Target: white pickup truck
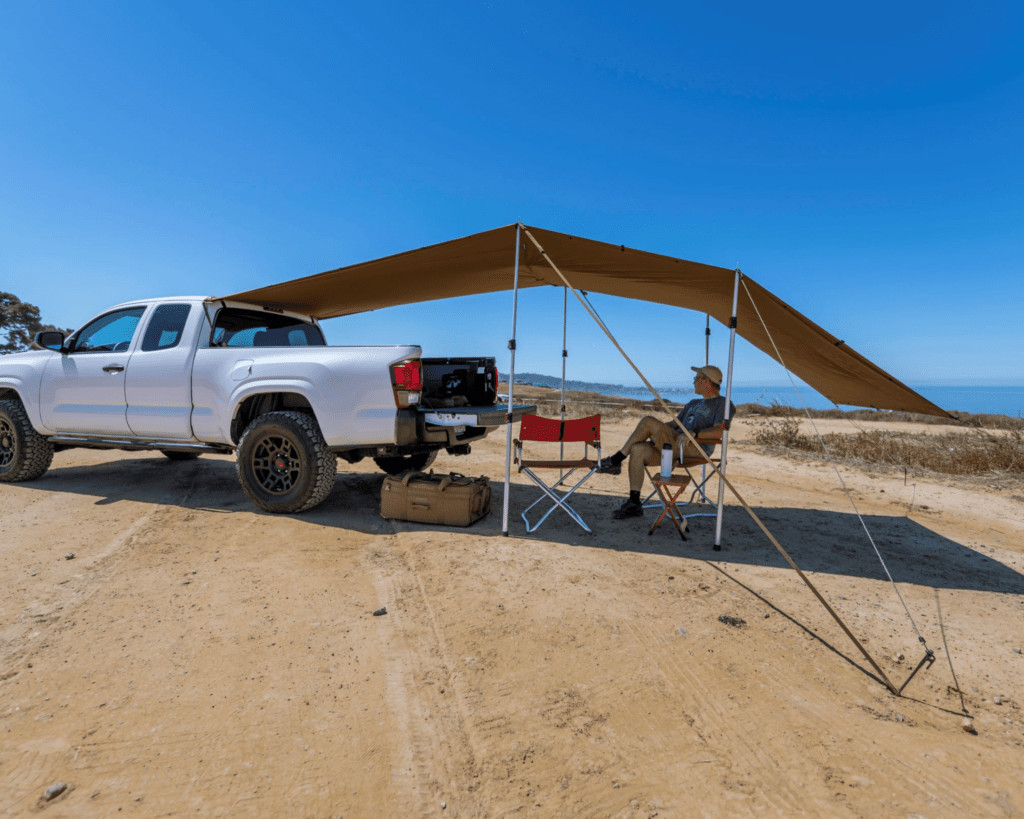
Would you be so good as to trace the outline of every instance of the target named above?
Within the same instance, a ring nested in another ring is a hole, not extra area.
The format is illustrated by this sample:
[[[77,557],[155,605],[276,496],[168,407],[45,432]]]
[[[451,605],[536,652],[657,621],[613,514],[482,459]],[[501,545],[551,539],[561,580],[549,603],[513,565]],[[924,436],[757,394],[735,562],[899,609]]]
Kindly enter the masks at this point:
[[[0,483],[37,479],[48,469],[55,451],[75,447],[160,451],[173,461],[193,459],[204,453],[237,453],[237,471],[243,491],[259,508],[278,513],[302,512],[324,501],[333,486],[338,457],[352,464],[369,456],[387,473],[425,468],[442,448],[452,455],[468,455],[471,443],[508,421],[507,407],[496,403],[498,374],[493,359],[422,359],[418,345],[328,347],[318,322],[310,317],[198,296],[129,302],[108,309],[67,338],[57,331],[37,334],[33,351],[0,356]],[[515,419],[534,407],[516,406],[512,414]]]

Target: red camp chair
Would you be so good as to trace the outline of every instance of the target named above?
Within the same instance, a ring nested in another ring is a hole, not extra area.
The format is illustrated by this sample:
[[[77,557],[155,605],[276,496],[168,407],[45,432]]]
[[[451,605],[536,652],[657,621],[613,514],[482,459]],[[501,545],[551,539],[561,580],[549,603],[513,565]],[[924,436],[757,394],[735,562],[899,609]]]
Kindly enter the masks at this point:
[[[525,473],[544,493],[521,514],[529,533],[534,532],[556,508],[561,508],[587,532],[592,532],[582,518],[567,502],[568,498],[595,473],[600,454],[600,415],[564,421],[528,414],[522,416],[519,437],[514,442],[516,463],[521,473]],[[553,443],[583,443],[583,457],[578,459],[526,460],[523,454],[523,444],[530,441]],[[546,497],[554,503],[537,522],[532,525],[526,514]],[[569,470],[553,484],[549,485],[534,472],[541,469]],[[559,494],[558,489],[578,470],[588,470],[565,494]],[[596,448],[596,456],[592,459],[588,457],[590,446]]]

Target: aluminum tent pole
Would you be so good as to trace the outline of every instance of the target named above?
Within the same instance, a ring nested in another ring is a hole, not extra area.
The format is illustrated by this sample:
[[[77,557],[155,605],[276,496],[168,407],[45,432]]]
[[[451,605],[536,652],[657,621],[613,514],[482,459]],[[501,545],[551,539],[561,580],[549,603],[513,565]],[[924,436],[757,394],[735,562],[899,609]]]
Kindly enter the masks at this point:
[[[510,352],[510,364],[508,388],[508,400],[506,418],[507,431],[506,442],[506,456],[502,522],[503,536],[508,536],[508,521],[510,494],[510,476],[512,445],[513,393],[515,366],[517,307],[518,293],[518,280],[520,249],[520,238],[521,224],[517,222],[515,256],[513,299],[513,310],[511,336],[508,345]]]
[[[565,418],[565,395],[566,373],[567,351],[566,345],[567,341],[567,302],[568,288],[563,286],[563,336],[562,359],[561,395],[560,408],[560,420],[564,422]],[[564,442],[560,442],[560,459],[564,459]]]
[[[705,343],[705,366],[709,365],[709,347],[711,331],[710,328],[710,314],[706,314]],[[706,464],[701,464],[701,486],[705,484],[707,478],[706,473]],[[703,497],[699,500],[703,503]]]
[[[705,343],[705,366],[709,365],[709,345],[711,332],[710,327],[710,315],[706,314]]]
[[[737,320],[738,298],[741,272],[738,267],[735,272],[734,287],[734,293],[730,323],[730,341],[726,381],[725,424],[723,432],[722,451],[720,466],[720,474],[716,522],[716,530],[714,550],[721,551],[721,538],[725,484],[724,477],[726,472],[730,419],[731,388],[733,371],[735,344],[737,329]]]

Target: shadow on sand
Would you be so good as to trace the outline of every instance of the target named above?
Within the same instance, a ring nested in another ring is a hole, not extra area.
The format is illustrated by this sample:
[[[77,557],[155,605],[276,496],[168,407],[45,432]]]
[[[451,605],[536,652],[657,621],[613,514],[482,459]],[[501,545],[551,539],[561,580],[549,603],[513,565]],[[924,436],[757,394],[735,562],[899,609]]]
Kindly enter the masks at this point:
[[[724,564],[785,568],[787,564],[742,508],[728,505],[723,516],[723,551],[713,553],[714,519],[694,519],[684,543],[668,521],[652,536],[646,534],[658,511],[649,509],[643,519],[613,521],[610,512],[622,500],[603,494],[580,492],[574,495],[574,505],[595,532],[589,535],[557,509],[535,536],[527,536],[519,513],[539,495],[531,486],[512,485],[510,501],[509,536],[574,546],[712,560]],[[99,505],[127,500],[223,513],[262,513],[254,508],[239,488],[233,460],[207,457],[188,462],[172,462],[160,457],[145,457],[63,468],[58,465],[37,481],[24,486],[43,492],[65,492],[96,497]],[[908,517],[865,516],[865,520],[895,581],[937,588],[1024,594],[1024,576],[994,559],[938,534]],[[804,509],[755,507],[755,511],[804,571],[881,580],[887,579],[855,514]],[[502,537],[502,485],[495,481],[492,514],[466,530],[382,520],[378,512],[383,474],[339,472],[333,492],[320,507],[292,518],[304,524],[341,528],[370,535],[429,530]]]

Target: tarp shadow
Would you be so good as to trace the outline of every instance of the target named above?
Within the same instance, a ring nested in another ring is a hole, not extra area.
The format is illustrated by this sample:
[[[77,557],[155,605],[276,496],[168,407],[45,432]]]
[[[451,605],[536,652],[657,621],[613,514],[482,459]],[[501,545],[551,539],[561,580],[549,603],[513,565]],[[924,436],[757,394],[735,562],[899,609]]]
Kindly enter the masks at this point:
[[[526,535],[520,512],[540,494],[532,486],[512,484],[510,500],[509,537],[582,547],[714,560],[726,564],[787,568],[785,561],[741,507],[727,506],[724,515],[722,552],[713,552],[714,519],[694,519],[684,543],[668,521],[652,536],[646,534],[658,511],[649,509],[643,518],[617,521],[610,514],[623,498],[583,490],[574,495],[574,505],[594,531],[589,535],[558,509],[535,535]],[[240,490],[232,459],[204,457],[191,462],[172,462],[162,458],[145,457],[53,469],[36,482],[23,485],[41,491],[66,492],[95,497],[99,506],[127,500],[223,513],[264,513],[254,508]],[[959,589],[1024,595],[1024,575],[975,550],[939,534],[906,516],[870,516],[864,518],[895,581],[937,588]],[[755,511],[804,571],[881,580],[887,579],[855,514],[794,508],[755,507]],[[340,472],[334,489],[322,506],[292,518],[301,524],[340,528],[374,536],[418,529],[486,537],[502,537],[502,485],[495,481],[492,514],[467,529],[423,525],[382,519],[378,513],[383,473]]]
[[[519,513],[538,496],[532,486],[512,485],[508,536],[568,545],[709,559],[726,564],[790,568],[742,507],[727,505],[723,517],[723,551],[713,552],[714,518],[692,519],[685,543],[668,520],[651,537],[647,533],[659,510],[648,510],[643,518],[615,521],[610,514],[623,498],[581,491],[574,496],[574,506],[594,532],[587,534],[558,509],[534,535],[527,535]],[[959,589],[1024,595],[1024,575],[998,561],[944,536],[907,517],[868,515],[863,517],[895,581],[935,588]],[[754,507],[756,513],[804,571],[886,581],[886,575],[855,513],[794,508]],[[303,516],[313,522],[379,532],[377,508],[381,479],[365,475],[341,477],[334,493],[323,506]],[[386,522],[393,531],[428,529],[451,532],[464,531],[480,536],[502,537],[502,486],[495,485],[494,507],[489,517],[464,530],[394,521]]]

